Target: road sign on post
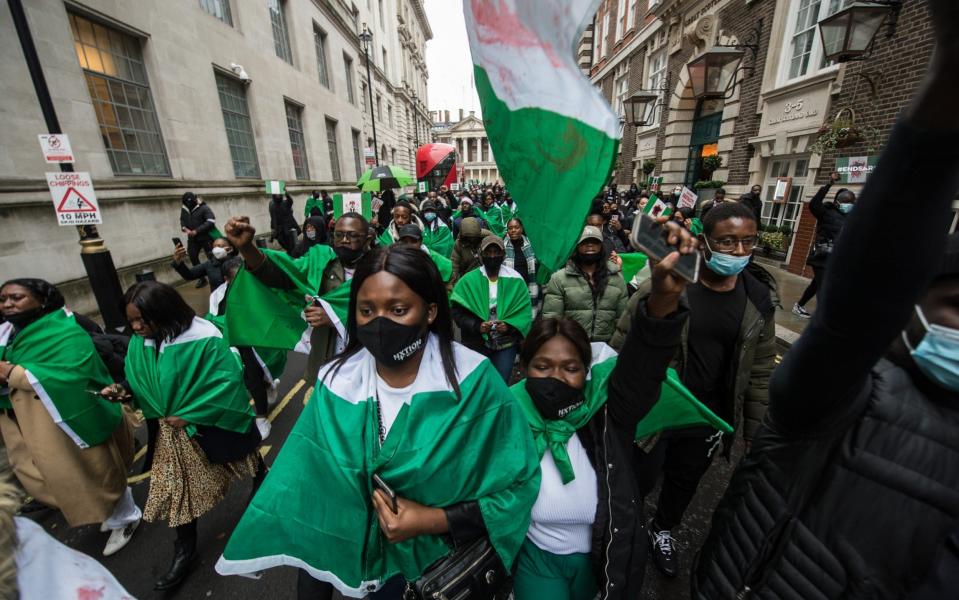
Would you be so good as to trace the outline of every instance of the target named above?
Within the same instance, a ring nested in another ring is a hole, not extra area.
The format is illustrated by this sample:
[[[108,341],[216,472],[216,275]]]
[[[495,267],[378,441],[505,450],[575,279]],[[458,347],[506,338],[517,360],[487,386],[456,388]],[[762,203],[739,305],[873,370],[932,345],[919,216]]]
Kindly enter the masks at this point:
[[[67,134],[39,134],[38,136],[46,163],[54,164],[59,163],[71,163],[76,162]]]
[[[101,224],[102,220],[91,178],[88,172],[47,172],[46,176],[49,189],[58,220],[59,226],[75,226]]]

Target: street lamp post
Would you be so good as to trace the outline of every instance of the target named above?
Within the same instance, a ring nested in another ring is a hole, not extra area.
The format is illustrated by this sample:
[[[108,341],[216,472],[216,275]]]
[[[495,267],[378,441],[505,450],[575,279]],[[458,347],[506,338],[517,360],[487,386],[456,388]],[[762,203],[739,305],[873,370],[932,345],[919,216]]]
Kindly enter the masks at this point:
[[[95,225],[77,226],[81,248],[81,257],[88,279],[106,328],[112,332],[121,331],[126,327],[126,319],[122,307],[122,290],[111,254]],[[25,59],[47,128],[47,133],[61,135],[62,131],[27,20],[21,0],[7,0]],[[61,172],[73,172],[73,166],[69,163],[60,163]]]
[[[373,88],[371,78],[369,51],[373,36],[364,22],[364,30],[358,35],[363,45],[366,65],[367,82],[369,97],[369,101],[372,127],[374,150],[374,158],[375,166],[378,166],[378,144],[376,132],[375,116],[373,102]]]

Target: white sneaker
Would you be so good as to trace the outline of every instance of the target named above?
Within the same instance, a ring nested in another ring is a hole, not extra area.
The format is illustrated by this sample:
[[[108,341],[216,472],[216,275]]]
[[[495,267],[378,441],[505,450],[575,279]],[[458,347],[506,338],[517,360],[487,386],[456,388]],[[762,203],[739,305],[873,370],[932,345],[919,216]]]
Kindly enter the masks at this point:
[[[103,556],[111,556],[123,548],[129,542],[141,521],[139,518],[138,520],[122,528],[112,530],[103,552]]]
[[[792,313],[797,316],[801,318],[807,319],[811,318],[811,313],[810,313],[797,303],[795,303],[792,309]]]
[[[255,421],[258,429],[261,436],[261,441],[267,439],[271,431],[271,424],[266,417],[257,417]]]

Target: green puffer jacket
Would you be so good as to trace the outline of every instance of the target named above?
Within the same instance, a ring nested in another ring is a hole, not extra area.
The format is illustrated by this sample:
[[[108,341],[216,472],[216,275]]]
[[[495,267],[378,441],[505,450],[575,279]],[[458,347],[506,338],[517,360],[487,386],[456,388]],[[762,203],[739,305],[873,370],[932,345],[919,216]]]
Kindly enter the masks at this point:
[[[626,284],[616,266],[612,264],[607,264],[608,276],[602,295],[595,302],[589,283],[571,260],[563,270],[558,271],[551,276],[545,292],[542,314],[544,318],[568,317],[580,323],[589,335],[592,342],[608,342],[613,334],[620,315],[626,310],[628,299]]]

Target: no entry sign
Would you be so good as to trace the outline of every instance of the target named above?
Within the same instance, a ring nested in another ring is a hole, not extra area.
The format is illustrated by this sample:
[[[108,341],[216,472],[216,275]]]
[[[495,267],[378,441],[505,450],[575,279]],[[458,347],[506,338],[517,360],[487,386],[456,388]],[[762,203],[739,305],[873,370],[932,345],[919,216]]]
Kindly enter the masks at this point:
[[[92,182],[88,172],[74,172],[70,173],[58,172],[48,173],[46,175],[50,193],[60,226],[68,226],[101,224],[102,220]]]

